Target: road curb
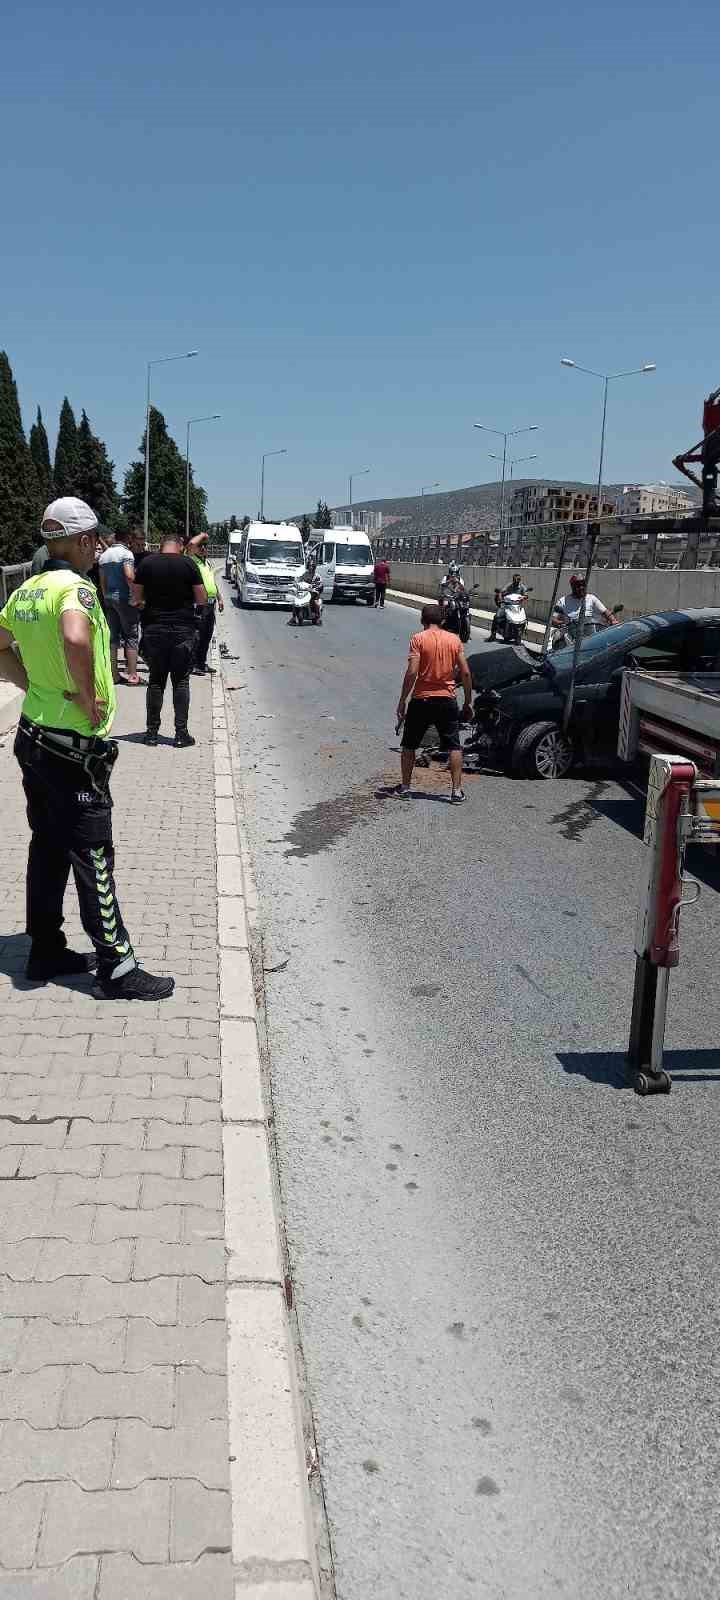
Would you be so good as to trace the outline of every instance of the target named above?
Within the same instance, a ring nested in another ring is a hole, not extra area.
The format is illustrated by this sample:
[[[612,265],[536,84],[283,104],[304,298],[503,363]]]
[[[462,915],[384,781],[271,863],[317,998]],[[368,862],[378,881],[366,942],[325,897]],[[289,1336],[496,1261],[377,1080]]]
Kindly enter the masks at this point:
[[[230,722],[222,676],[218,671],[213,678],[212,705],[218,883],[218,926],[228,1354],[228,1384],[234,1600],[318,1600],[319,1576],[304,1444],[298,1375],[287,1309],[282,1238],[260,1056],[257,1013],[250,953],[250,926],[257,905],[246,842],[234,787],[229,736]]]

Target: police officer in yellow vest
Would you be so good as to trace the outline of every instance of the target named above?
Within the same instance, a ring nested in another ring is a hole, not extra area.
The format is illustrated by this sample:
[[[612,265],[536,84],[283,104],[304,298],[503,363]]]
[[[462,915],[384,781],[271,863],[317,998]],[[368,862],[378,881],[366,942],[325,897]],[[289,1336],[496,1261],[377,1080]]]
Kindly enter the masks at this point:
[[[116,901],[109,779],[118,751],[117,742],[107,739],[117,707],[110,660],[109,631],[94,586],[86,576],[95,561],[97,518],[85,501],[65,496],[47,507],[41,529],[50,557],[43,570],[17,588],[0,614],[0,676],[26,690],[14,750],[21,768],[31,834],[27,874],[27,930],[31,940],[27,977],[43,983],[61,975],[85,973],[97,966],[97,983],[104,996],[120,999],[160,1000],[173,993],[174,979],[147,974],[138,965]],[[63,900],[71,866],[74,874],[83,926],[97,953],[90,957],[68,950],[63,930]]]
[[[215,625],[215,611],[223,612],[224,606],[222,598],[219,592],[214,571],[207,560],[208,538],[207,534],[201,534],[188,541],[186,551],[197,567],[207,595],[207,605],[200,610],[200,622],[193,669],[194,673],[203,675],[208,672],[207,659]]]

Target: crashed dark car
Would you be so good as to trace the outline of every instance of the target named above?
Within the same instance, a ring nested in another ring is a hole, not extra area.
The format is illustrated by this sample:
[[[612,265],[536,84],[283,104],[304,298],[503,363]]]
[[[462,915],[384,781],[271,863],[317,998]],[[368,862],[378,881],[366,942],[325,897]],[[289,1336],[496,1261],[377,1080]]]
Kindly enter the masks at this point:
[[[544,779],[561,778],[575,765],[612,762],[616,755],[623,670],[628,667],[669,672],[717,671],[720,667],[720,608],[659,612],[606,628],[583,641],[579,656],[571,719],[566,735],[562,725],[573,665],[572,646],[542,657],[522,646],[488,644],[468,658],[474,686],[474,726],[466,750],[500,763],[519,775]]]

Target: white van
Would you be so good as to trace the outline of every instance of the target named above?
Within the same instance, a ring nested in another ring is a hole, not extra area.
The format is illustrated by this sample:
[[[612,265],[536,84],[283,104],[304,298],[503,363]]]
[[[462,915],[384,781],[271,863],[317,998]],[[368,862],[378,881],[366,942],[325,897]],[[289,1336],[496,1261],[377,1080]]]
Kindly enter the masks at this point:
[[[243,534],[241,541],[234,554],[234,561],[239,604],[244,607],[259,604],[291,605],[289,591],[305,569],[305,548],[298,528],[295,524],[251,522]]]
[[[348,527],[334,527],[326,530],[313,530],[311,547],[317,558],[317,571],[323,580],[325,601],[338,598],[361,599],[369,606],[374,603],[374,556],[368,537],[364,532]]]

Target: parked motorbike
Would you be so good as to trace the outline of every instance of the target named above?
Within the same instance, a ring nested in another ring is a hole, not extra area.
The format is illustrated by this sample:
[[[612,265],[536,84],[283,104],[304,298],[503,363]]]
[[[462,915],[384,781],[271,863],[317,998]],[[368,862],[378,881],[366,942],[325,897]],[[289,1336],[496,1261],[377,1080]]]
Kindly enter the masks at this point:
[[[567,618],[561,626],[556,626],[551,629],[550,640],[550,648],[552,652],[571,646],[574,642],[576,633],[577,621]],[[609,624],[589,618],[585,618],[583,624],[583,638],[591,637],[609,625]],[[624,604],[616,603],[611,609],[612,615],[619,616],[624,610]]]

